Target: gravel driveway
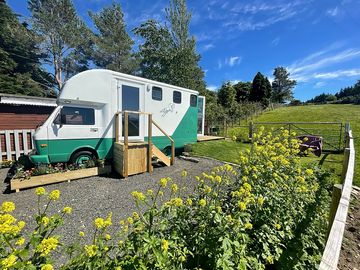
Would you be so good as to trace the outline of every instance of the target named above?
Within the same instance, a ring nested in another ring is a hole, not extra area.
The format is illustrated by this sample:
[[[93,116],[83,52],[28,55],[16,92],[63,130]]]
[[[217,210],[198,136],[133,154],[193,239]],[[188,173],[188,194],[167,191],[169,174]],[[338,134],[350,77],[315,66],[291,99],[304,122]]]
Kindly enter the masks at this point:
[[[186,169],[188,174],[186,186],[191,187],[194,183],[194,177],[202,173],[222,164],[214,160],[202,159],[197,163],[176,159],[175,165],[168,167],[161,167],[155,168],[152,174],[146,173],[129,177],[126,179],[122,179],[116,174],[112,174],[108,176],[94,177],[51,185],[45,187],[47,191],[58,189],[61,191],[61,199],[52,205],[57,211],[62,209],[65,205],[73,207],[73,213],[66,217],[65,224],[56,231],[56,234],[62,235],[62,242],[69,243],[77,236],[79,231],[84,231],[89,238],[93,231],[93,220],[97,217],[105,217],[110,211],[113,212],[113,224],[118,224],[118,221],[131,215],[135,208],[132,197],[130,193],[135,190],[145,192],[149,189],[155,189],[160,178],[169,176],[178,182],[181,178],[181,172]],[[34,226],[31,217],[37,210],[37,197],[34,193],[35,189],[31,189],[23,190],[18,193],[0,193],[0,203],[4,201],[12,201],[17,205],[14,214],[17,218],[27,222],[27,231]],[[2,169],[0,172],[0,179],[5,179],[8,170]],[[3,192],[6,189],[7,183],[1,182]]]

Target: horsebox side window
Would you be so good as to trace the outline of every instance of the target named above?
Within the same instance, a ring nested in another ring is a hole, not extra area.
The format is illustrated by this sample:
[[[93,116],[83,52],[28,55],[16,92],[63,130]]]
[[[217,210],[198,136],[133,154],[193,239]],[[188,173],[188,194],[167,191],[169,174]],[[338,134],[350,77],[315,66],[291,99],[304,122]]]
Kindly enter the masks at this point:
[[[94,109],[88,108],[68,107],[63,107],[61,111],[61,123],[65,125],[94,125],[95,123],[95,116]]]
[[[193,107],[197,107],[197,96],[192,94],[190,96],[190,106]]]
[[[176,103],[180,104],[181,102],[181,92],[177,91],[173,91],[173,102]]]
[[[155,100],[161,101],[162,99],[162,88],[155,86],[153,86],[152,89],[152,99]]]

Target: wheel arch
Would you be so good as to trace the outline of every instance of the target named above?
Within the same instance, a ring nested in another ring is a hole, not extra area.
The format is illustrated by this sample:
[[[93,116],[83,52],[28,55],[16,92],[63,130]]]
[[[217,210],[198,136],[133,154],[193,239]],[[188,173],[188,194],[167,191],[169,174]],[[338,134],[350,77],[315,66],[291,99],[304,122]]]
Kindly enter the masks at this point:
[[[88,151],[94,154],[97,160],[99,158],[99,154],[98,153],[93,147],[89,146],[82,146],[80,147],[79,147],[73,150],[73,151],[70,155],[68,160],[70,161],[75,154],[81,151]]]

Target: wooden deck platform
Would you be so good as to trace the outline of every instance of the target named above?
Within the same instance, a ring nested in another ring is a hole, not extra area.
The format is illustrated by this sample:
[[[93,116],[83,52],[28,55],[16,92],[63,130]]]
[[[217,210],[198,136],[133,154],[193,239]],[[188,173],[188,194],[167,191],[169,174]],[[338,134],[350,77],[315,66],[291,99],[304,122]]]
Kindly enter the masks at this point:
[[[209,136],[205,135],[207,136],[198,136],[197,139],[198,142],[208,141],[215,140],[221,140],[225,139],[225,137],[213,136]]]

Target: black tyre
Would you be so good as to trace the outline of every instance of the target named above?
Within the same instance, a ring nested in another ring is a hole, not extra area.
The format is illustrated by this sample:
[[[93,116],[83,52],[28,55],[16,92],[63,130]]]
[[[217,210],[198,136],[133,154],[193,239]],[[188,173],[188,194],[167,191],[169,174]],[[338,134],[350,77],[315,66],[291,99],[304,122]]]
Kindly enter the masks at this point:
[[[70,163],[72,164],[76,164],[80,165],[84,164],[90,160],[95,160],[96,158],[96,156],[91,151],[87,151],[83,150],[85,151],[79,151],[73,154],[70,159]]]

